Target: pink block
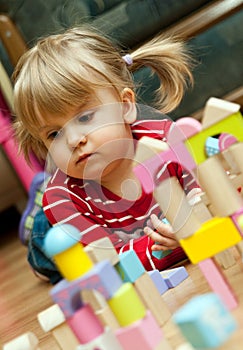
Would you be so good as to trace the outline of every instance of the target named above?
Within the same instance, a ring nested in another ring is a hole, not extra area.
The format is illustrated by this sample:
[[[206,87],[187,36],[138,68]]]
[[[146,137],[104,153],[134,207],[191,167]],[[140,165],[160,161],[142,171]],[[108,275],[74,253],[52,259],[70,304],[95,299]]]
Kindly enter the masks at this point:
[[[82,345],[92,341],[94,339],[101,335],[104,331],[104,327],[94,313],[91,307],[87,304],[82,307],[70,318],[66,321]]]
[[[243,214],[243,208],[241,208],[231,216],[231,218],[235,225],[242,237],[243,237],[243,226],[241,225],[239,225],[239,218],[241,222],[243,225],[243,218],[242,220]]]
[[[115,333],[124,350],[138,349],[141,350],[154,350],[157,345],[159,344],[163,337],[162,331],[149,310],[148,309],[146,316],[142,319],[126,327],[118,329]]]
[[[150,193],[154,191],[155,184],[154,183],[158,170],[165,164],[170,161],[181,164],[184,168],[191,172],[195,169],[196,165],[191,155],[184,144],[183,142],[171,145],[171,149],[167,151],[162,152],[145,161],[144,163],[140,164],[134,168],[134,172],[140,181],[146,193]]]
[[[198,264],[201,270],[208,282],[213,291],[220,296],[222,300],[228,309],[231,310],[237,307],[238,303],[238,302],[231,287],[225,277],[217,263],[216,264],[213,260],[209,258],[202,261]]]
[[[219,136],[219,146],[220,152],[222,152],[226,149],[228,148],[233,144],[238,142],[237,138],[231,134],[223,133]]]
[[[185,136],[185,139],[190,137],[198,133],[202,130],[202,125],[199,121],[194,118],[190,117],[182,117],[184,118],[180,118],[176,121],[176,125],[178,126]]]

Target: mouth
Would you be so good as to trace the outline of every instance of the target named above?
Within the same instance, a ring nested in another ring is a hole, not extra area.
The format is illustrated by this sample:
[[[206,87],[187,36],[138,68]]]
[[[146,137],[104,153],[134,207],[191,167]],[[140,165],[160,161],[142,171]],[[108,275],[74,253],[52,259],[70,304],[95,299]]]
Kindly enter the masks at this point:
[[[76,162],[76,164],[79,164],[86,161],[87,160],[91,157],[91,154],[84,154],[80,156]]]

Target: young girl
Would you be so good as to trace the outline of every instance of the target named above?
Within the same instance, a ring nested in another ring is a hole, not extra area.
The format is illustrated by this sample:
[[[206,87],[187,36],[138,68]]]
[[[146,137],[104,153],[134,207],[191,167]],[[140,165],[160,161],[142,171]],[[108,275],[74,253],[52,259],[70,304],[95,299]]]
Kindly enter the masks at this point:
[[[171,227],[161,221],[163,215],[152,194],[146,194],[134,174],[134,157],[138,140],[143,136],[165,140],[172,124],[169,119],[135,121],[142,108],[136,104],[134,81],[131,73],[144,66],[150,67],[160,77],[161,85],[157,92],[157,107],[163,113],[173,110],[181,101],[186,84],[192,81],[189,58],[182,43],[169,39],[157,38],[125,56],[107,39],[93,30],[81,28],[72,28],[61,34],[53,35],[41,40],[20,59],[14,74],[15,85],[14,90],[16,121],[16,129],[21,149],[27,158],[32,151],[42,160],[51,159],[55,167],[43,197],[43,209],[50,225],[70,224],[80,229],[80,240],[85,245],[105,236],[109,236],[118,252],[134,249],[147,270],[158,268],[164,269],[180,261],[186,257],[174,236]],[[168,163],[167,170],[171,176],[176,176],[187,191],[195,185],[176,163]],[[174,250],[162,259],[158,259],[152,254],[152,250],[169,250]],[[35,265],[35,269],[43,273],[41,262]],[[31,235],[30,242],[36,240],[36,235]],[[37,244],[41,247],[42,241]]]

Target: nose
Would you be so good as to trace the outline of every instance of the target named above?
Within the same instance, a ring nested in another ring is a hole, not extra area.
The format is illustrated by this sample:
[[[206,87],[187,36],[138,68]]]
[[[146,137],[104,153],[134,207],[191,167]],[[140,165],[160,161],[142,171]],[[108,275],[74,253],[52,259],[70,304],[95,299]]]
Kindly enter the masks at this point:
[[[86,143],[87,141],[87,136],[82,132],[81,132],[79,128],[71,127],[72,128],[67,128],[65,133],[68,146],[72,148],[74,148],[78,147],[78,146]]]

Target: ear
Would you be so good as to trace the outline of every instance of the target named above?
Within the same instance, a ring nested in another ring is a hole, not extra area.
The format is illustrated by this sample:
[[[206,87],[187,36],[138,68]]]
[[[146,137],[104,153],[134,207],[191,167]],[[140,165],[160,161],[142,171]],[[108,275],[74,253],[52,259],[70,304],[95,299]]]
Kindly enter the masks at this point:
[[[122,96],[123,108],[123,116],[124,120],[127,124],[131,124],[134,123],[137,117],[137,111],[135,101],[135,95],[132,89],[128,88],[124,88],[121,95]]]

